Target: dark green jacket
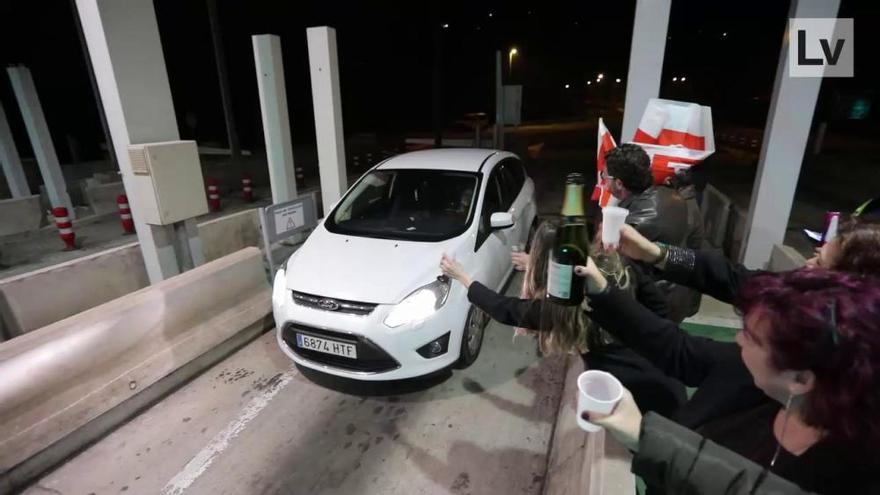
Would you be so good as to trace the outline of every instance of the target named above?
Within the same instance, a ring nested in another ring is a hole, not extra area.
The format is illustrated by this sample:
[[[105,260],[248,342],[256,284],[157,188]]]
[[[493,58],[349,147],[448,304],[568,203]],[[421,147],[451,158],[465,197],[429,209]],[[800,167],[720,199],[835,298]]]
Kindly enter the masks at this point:
[[[648,413],[643,418],[638,452],[633,459],[632,466],[633,473],[643,478],[648,485],[664,488],[666,493],[682,495],[744,495],[809,494],[796,485],[769,472],[763,467],[703,437],[691,430],[654,413]]]

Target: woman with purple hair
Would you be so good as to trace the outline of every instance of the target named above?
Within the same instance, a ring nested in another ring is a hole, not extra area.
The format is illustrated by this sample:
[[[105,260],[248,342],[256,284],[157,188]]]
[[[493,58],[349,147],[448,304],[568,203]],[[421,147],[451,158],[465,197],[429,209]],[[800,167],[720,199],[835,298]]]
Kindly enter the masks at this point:
[[[745,319],[735,344],[687,335],[672,322],[656,316],[608,283],[592,261],[575,271],[585,279],[592,319],[669,375],[698,390],[673,418],[686,429],[650,412],[642,418],[628,393],[609,417],[590,417],[635,451],[633,471],[643,476],[651,488],[676,493],[798,493],[785,479],[804,489],[823,494],[880,493],[880,462],[876,453],[880,434],[880,280],[871,276],[816,268],[778,274],[749,271],[713,252],[682,249],[653,244],[626,225],[622,230],[620,251],[631,258],[653,264],[663,271],[664,277],[735,305]]]

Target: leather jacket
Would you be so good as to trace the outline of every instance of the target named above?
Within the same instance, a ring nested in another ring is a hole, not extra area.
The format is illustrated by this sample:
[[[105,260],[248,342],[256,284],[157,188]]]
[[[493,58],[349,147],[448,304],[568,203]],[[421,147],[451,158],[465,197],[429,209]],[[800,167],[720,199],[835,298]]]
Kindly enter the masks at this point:
[[[680,191],[664,185],[655,185],[638,194],[633,194],[620,202],[618,206],[630,210],[626,221],[648,239],[654,242],[660,242],[673,246],[695,249],[703,248],[704,239],[701,216],[692,187],[684,188]],[[693,290],[667,281],[657,280],[657,286],[666,297],[669,308],[669,319],[679,323],[686,317],[694,315],[699,310],[700,294]]]

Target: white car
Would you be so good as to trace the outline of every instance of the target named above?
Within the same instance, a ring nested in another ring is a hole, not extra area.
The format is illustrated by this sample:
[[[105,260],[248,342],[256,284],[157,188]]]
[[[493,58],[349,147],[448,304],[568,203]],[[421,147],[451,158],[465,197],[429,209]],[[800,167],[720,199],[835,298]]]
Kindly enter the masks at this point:
[[[362,380],[392,380],[420,376],[455,365],[468,366],[479,356],[487,317],[469,303],[464,286],[441,276],[439,264],[443,252],[458,259],[475,279],[494,289],[501,290],[512,273],[511,248],[525,246],[535,223],[534,185],[516,155],[502,151],[478,149],[436,149],[409,153],[389,158],[359,178],[273,278],[273,309],[280,348],[299,365],[334,375]]]

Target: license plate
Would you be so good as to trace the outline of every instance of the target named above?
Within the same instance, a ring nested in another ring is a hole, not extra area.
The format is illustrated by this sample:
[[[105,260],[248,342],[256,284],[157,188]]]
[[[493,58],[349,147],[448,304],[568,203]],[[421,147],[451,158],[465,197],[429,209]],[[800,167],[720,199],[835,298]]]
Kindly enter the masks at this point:
[[[297,333],[297,344],[299,348],[355,359],[357,358],[356,345],[325,339]]]

